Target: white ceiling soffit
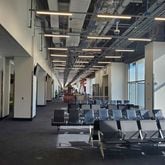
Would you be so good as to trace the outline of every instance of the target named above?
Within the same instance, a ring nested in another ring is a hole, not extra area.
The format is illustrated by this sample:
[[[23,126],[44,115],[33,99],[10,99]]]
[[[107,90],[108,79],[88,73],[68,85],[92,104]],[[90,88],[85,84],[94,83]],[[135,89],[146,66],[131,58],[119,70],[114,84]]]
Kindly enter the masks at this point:
[[[48,0],[49,10],[56,11],[58,11],[58,0]],[[52,16],[50,17],[51,19],[51,27],[56,28],[54,29],[59,29],[59,16]],[[60,42],[59,38],[53,38],[53,42],[55,43],[59,43]]]
[[[0,54],[1,58],[3,56],[9,57],[18,56],[30,56],[26,50],[21,46],[19,42],[15,40],[11,34],[0,24]]]
[[[73,15],[71,18],[73,19],[69,20],[68,27],[68,28],[72,28],[73,33],[74,32],[78,32],[77,33],[81,32],[81,28],[82,29],[85,18],[86,15],[84,14],[73,14]],[[69,11],[72,12],[87,12],[90,4],[91,0],[71,0],[70,2],[70,6]],[[70,36],[66,41],[66,45],[67,47],[72,46],[78,46],[80,41],[80,36]]]

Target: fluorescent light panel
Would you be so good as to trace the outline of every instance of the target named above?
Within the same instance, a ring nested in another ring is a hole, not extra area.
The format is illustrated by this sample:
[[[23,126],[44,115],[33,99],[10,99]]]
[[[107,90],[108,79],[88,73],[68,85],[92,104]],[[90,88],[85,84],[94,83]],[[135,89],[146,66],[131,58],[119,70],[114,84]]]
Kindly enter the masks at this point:
[[[52,57],[67,57],[67,55],[61,54],[51,54]]]
[[[84,67],[86,65],[74,65],[74,67]]]
[[[102,64],[107,64],[112,62],[100,61],[97,63]]]
[[[55,69],[59,70],[62,69],[66,69],[63,67],[55,67]]]
[[[154,19],[157,21],[165,21],[165,17],[155,17]]]
[[[82,49],[82,51],[88,51],[99,52],[103,50],[99,49]]]
[[[75,63],[89,63],[89,61],[78,61]]]
[[[67,65],[61,64],[56,64],[55,67],[61,66],[65,66]]]
[[[135,52],[135,50],[131,49],[117,49],[114,51],[119,52]]]
[[[121,56],[105,56],[105,58],[121,58]]]
[[[100,36],[87,36],[87,39],[98,39],[111,40],[112,38],[113,37]]]
[[[73,14],[72,13],[60,12],[46,11],[36,11],[36,14],[41,15],[52,15],[65,16],[72,16]]]
[[[70,36],[69,35],[65,35],[55,34],[44,34],[45,37],[49,37],[60,38],[69,38]]]
[[[149,42],[153,40],[146,38],[145,38],[128,38],[129,41],[148,41]]]
[[[52,47],[48,48],[48,50],[60,50],[67,51],[69,49],[67,48],[50,48]]]
[[[98,14],[97,17],[100,18],[105,18],[118,19],[131,19],[131,16],[126,16],[122,15],[118,16],[120,15],[110,15]]]
[[[56,60],[51,61],[55,63],[56,62],[65,62],[67,61]]]
[[[101,68],[105,66],[103,66],[94,66],[92,67]]]
[[[81,55],[77,57],[81,58],[94,58],[94,56],[89,56],[88,56]]]

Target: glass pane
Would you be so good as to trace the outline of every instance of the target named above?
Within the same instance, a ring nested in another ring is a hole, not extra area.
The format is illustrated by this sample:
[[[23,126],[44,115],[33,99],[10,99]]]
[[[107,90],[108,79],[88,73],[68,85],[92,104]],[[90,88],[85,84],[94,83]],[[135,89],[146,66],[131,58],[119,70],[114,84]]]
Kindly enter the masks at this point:
[[[134,83],[129,83],[129,88],[128,86],[129,92],[129,99],[131,104],[136,104],[136,84]]]
[[[144,89],[145,91],[145,86],[144,82],[138,82],[137,85],[137,105],[142,106],[140,107],[144,108],[144,91],[145,93]]]
[[[135,63],[131,63],[130,65],[129,63],[129,80],[127,81],[135,81],[135,74],[136,64]]]
[[[144,80],[145,78],[145,61],[146,60],[142,59],[136,62],[137,71],[136,69],[137,73],[136,72],[137,75],[137,80],[136,78],[137,82],[139,80]]]

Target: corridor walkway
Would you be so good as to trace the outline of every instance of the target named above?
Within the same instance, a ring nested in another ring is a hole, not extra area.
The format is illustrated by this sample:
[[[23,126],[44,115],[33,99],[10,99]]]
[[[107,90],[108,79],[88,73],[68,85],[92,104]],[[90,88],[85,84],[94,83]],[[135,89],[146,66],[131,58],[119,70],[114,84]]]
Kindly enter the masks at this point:
[[[37,108],[37,116],[31,121],[20,121],[12,120],[7,118],[1,121],[0,122],[0,165],[64,165],[100,165],[104,164],[107,165],[111,164],[116,165],[140,165],[156,165],[165,165],[165,148],[159,148],[150,146],[142,148],[139,148],[135,146],[130,148],[112,148],[110,151],[106,152],[105,160],[102,160],[99,150],[95,147],[93,148],[88,144],[86,142],[86,136],[89,135],[81,131],[79,135],[71,133],[67,129],[63,128],[57,135],[56,127],[51,127],[51,119],[53,116],[53,109],[67,106],[63,103],[59,102],[51,102],[46,106]],[[80,143],[75,144],[72,140],[71,146],[68,145],[68,139],[77,140],[84,140],[84,144]],[[62,139],[66,141],[66,145],[61,145],[57,144],[61,139],[61,137],[66,137]],[[82,139],[79,137],[83,137]]]

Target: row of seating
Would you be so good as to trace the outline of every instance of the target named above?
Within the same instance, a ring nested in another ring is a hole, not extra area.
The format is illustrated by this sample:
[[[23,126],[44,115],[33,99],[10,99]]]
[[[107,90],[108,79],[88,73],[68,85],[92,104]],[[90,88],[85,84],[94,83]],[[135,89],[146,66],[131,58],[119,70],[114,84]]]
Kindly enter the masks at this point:
[[[122,109],[120,110],[129,109],[139,109],[139,106],[131,104],[117,104],[119,105],[113,104],[108,104],[107,106],[103,106],[99,104],[68,104],[68,112],[70,109],[85,110],[91,109],[94,110],[99,110],[101,108],[106,108],[110,110],[115,109]]]
[[[124,110],[126,111],[120,110],[110,110],[103,108],[99,110],[82,110],[80,111],[72,109],[69,113],[66,113],[65,110],[55,110],[54,113],[54,117],[52,120],[52,125],[58,126],[63,125],[93,125],[94,121],[99,119],[100,120],[135,120],[154,119],[164,119],[164,118],[161,111],[159,110],[148,111],[146,110]],[[153,112],[154,116],[150,114]]]
[[[126,145],[134,143],[156,143],[165,142],[165,120],[158,120],[160,121],[152,120],[142,120],[138,121],[134,120],[124,120],[120,121],[110,120],[99,120],[99,127],[94,125],[95,130],[97,128],[98,130],[91,131],[90,140],[93,145],[93,141],[96,136],[96,131],[97,133],[97,137],[98,137],[96,141],[98,143],[101,153],[101,154],[104,159],[104,148],[108,148],[109,145],[114,144],[126,144]]]

